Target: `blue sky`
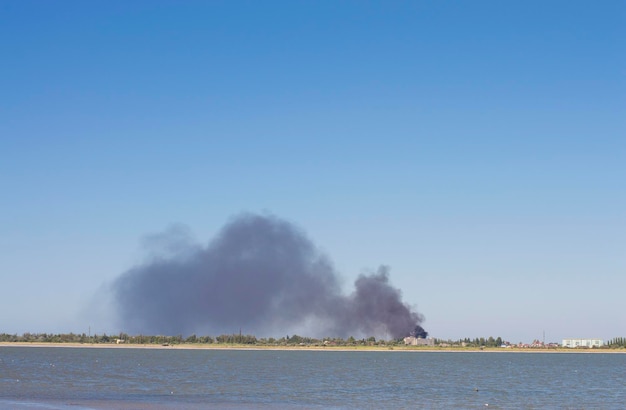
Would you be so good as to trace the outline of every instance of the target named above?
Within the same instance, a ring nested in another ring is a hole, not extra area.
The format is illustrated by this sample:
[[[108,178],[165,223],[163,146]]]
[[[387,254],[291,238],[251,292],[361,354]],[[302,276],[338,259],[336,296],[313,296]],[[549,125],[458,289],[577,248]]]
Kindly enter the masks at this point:
[[[229,219],[241,212],[267,212],[295,223],[332,259],[349,292],[355,276],[384,264],[391,266],[391,281],[426,318],[424,326],[436,338],[500,336],[513,342],[564,337],[623,337],[626,326],[626,104],[626,6],[624,2],[525,2],[217,1],[58,2],[2,1],[0,5],[0,274],[0,333],[119,331],[109,320],[88,313],[98,290],[142,259],[141,239],[179,222],[189,226],[198,241],[206,244]]]

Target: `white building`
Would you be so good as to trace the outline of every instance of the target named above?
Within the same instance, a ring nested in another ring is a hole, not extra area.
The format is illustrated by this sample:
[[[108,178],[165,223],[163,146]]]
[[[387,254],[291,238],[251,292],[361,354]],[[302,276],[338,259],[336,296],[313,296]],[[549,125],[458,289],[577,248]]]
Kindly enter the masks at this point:
[[[405,345],[422,346],[434,346],[434,339],[432,338],[418,338],[411,336],[407,337],[405,337],[404,340]]]
[[[562,346],[571,348],[582,347],[592,348],[593,347],[600,347],[604,345],[603,339],[563,339]]]

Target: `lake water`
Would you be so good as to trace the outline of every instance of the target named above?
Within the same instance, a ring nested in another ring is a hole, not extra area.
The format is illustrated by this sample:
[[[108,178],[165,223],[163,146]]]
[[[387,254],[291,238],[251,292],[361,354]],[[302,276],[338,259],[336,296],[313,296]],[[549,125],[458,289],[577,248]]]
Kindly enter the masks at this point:
[[[0,347],[0,408],[5,409],[281,409],[620,409],[626,408],[626,354],[596,354],[379,351],[374,352],[199,350],[168,349],[16,347]]]

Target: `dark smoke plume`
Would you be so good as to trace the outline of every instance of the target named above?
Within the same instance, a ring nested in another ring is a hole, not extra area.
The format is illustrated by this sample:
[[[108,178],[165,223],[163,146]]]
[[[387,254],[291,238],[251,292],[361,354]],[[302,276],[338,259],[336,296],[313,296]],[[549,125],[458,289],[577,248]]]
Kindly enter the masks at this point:
[[[428,334],[420,325],[416,325],[415,329],[411,332],[411,336],[418,338],[427,338]]]
[[[311,336],[368,336],[400,338],[406,336],[422,322],[423,318],[402,301],[400,291],[390,286],[388,268],[382,267],[374,274],[359,276],[355,283],[355,291],[347,297],[342,294],[336,274],[329,260],[321,254],[301,231],[289,223],[274,217],[245,214],[232,220],[207,247],[192,245],[182,229],[177,229],[167,235],[151,240],[162,247],[148,261],[127,271],[112,284],[120,320],[125,331],[150,334],[187,335],[192,333],[209,334],[233,333],[243,329],[248,333],[260,335],[275,335],[296,330]]]

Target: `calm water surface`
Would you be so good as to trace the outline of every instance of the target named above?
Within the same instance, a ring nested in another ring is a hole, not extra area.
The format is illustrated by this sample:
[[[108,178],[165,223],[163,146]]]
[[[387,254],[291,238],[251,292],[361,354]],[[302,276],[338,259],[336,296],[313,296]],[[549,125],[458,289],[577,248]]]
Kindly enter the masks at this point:
[[[486,409],[626,409],[626,354],[550,354],[546,353],[428,352],[244,351],[157,349],[131,349],[20,347],[0,347],[0,409],[222,409]]]

